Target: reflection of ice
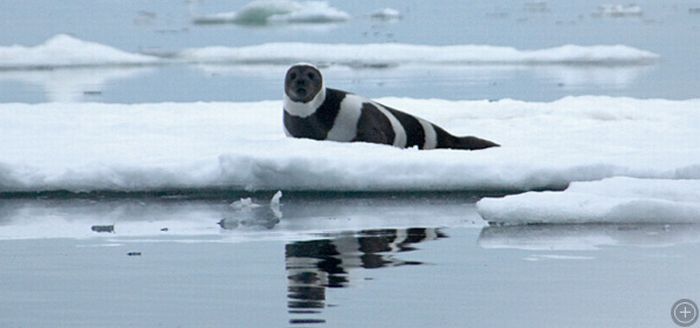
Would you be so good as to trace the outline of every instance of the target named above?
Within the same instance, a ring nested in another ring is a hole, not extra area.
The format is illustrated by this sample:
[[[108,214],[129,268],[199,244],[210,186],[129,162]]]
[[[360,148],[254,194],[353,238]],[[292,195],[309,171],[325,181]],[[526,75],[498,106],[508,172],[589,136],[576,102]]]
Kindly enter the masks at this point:
[[[536,75],[555,81],[564,87],[574,87],[590,85],[597,85],[618,88],[623,88],[631,84],[644,74],[653,68],[646,66],[584,66],[580,67],[570,66],[554,66],[552,67],[537,67],[533,68]]]
[[[690,243],[700,243],[700,225],[629,224],[585,224],[583,225],[535,225],[513,226],[491,226],[483,229],[479,238],[479,245],[484,248],[495,249],[505,248],[546,251],[553,250],[593,250],[607,246],[667,247]]]
[[[117,80],[131,79],[140,77],[153,71],[153,68],[125,67],[118,68],[79,68],[44,70],[8,71],[0,71],[0,81],[17,81],[28,84],[37,85],[43,88],[48,100],[54,102],[78,102],[87,100],[102,93],[106,85]]]
[[[407,65],[399,67],[389,67],[381,69],[365,69],[337,66],[321,67],[328,80],[349,80],[360,79],[364,81],[390,81],[401,82],[416,81],[417,77],[429,76],[434,80],[453,80],[458,79],[462,82],[485,83],[496,81],[517,79],[524,74],[530,74],[540,79],[548,80],[565,88],[585,87],[590,85],[617,88],[622,88],[632,84],[654,67],[646,66],[606,66],[602,65],[560,66],[497,65],[467,66],[434,66]],[[228,65],[202,64],[192,66],[209,76],[251,77],[259,79],[279,79],[284,73],[287,67],[278,65]]]

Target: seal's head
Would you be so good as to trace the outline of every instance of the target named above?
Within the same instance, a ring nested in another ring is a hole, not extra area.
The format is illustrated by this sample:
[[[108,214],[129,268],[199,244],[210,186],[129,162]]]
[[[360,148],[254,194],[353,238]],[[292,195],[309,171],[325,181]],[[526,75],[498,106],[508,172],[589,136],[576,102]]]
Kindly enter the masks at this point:
[[[286,74],[285,81],[285,93],[289,99],[295,102],[307,103],[313,100],[323,89],[323,78],[319,70],[311,64],[296,64],[289,68]]]

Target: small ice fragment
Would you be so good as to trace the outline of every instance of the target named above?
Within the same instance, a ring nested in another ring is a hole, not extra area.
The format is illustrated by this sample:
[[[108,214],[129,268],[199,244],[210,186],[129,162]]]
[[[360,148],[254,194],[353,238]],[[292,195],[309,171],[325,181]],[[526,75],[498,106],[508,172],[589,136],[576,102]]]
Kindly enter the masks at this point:
[[[280,200],[282,196],[282,192],[281,191],[277,191],[273,196],[270,201],[270,208],[277,219],[281,219],[282,217],[282,213],[280,209]]]
[[[401,13],[397,10],[392,8],[385,8],[372,13],[370,17],[373,19],[387,21],[391,21],[400,20],[402,17]]]
[[[622,17],[637,16],[641,16],[643,12],[641,7],[637,5],[633,4],[626,5],[616,4],[607,4],[599,6],[598,11],[600,15],[612,17]]]
[[[92,231],[100,233],[114,233],[114,225],[93,225],[91,228]]]
[[[260,207],[260,205],[253,202],[251,198],[241,198],[241,199],[230,204],[231,207],[239,210],[256,208]]]
[[[542,13],[549,12],[548,2],[544,1],[535,1],[533,2],[528,2],[524,4],[524,7],[526,11],[536,13]]]

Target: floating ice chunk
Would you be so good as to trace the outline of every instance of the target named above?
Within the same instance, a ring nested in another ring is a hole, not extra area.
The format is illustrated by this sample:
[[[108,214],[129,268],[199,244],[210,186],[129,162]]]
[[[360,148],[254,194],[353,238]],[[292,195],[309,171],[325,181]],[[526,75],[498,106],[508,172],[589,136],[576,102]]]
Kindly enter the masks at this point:
[[[385,21],[396,21],[401,19],[402,17],[401,13],[397,10],[392,8],[384,8],[373,13],[369,16],[373,19]]]
[[[487,222],[502,224],[549,223],[700,223],[700,180],[639,179],[624,177],[616,177],[592,182],[575,182],[563,192],[532,192],[500,198],[485,198],[477,203],[477,211]]]
[[[250,198],[241,198],[241,199],[230,204],[231,207],[238,210],[249,210],[251,209],[260,207],[261,205],[254,203],[252,199]]]
[[[603,16],[614,17],[628,17],[641,16],[643,13],[642,9],[640,6],[633,4],[626,5],[620,4],[605,4],[598,7],[598,14]]]
[[[231,23],[245,25],[265,25],[269,23],[269,18],[276,15],[283,15],[302,10],[303,6],[298,2],[285,0],[259,0],[248,3],[237,12],[226,12],[208,15],[203,15],[195,17],[193,21],[197,24],[212,24]]]
[[[282,196],[282,192],[281,191],[277,191],[273,196],[270,201],[270,208],[276,218],[281,219],[282,217],[282,213],[280,207],[280,200]]]
[[[259,228],[272,229],[278,224],[283,216],[280,207],[280,200],[282,196],[282,191],[277,191],[271,198],[269,204],[269,209],[253,202],[252,198],[242,198],[230,205],[239,212],[234,213],[229,213],[229,215],[218,222],[219,226],[225,230],[234,230],[240,228]]]
[[[332,7],[328,5],[328,3],[321,1],[310,1],[303,3],[303,9],[284,14],[274,15],[269,18],[269,21],[275,23],[283,22],[288,23],[316,23],[320,24],[329,23],[336,23],[348,21],[351,17],[348,13]]]
[[[31,47],[17,45],[6,47],[0,47],[0,68],[8,69],[19,68],[40,68],[73,67],[118,66],[125,66],[144,65],[157,63],[161,59],[145,55],[130,53],[97,43],[81,40],[65,34],[60,34],[51,38],[42,44]]]
[[[208,15],[202,15],[194,17],[193,22],[196,24],[223,24],[227,23],[245,25],[262,25],[292,23],[301,23],[318,24],[343,22],[348,20],[352,17],[347,13],[330,6],[326,1],[305,1],[275,0],[257,0],[249,3],[236,12],[227,12]]]

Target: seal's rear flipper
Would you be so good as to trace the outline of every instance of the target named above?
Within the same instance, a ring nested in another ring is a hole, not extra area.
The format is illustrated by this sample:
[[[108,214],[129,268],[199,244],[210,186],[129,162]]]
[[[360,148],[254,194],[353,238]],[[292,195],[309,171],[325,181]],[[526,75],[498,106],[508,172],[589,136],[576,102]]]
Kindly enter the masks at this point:
[[[464,137],[455,137],[452,149],[453,148],[455,149],[476,150],[483,149],[493,147],[500,147],[500,145],[490,141],[471,136]]]

